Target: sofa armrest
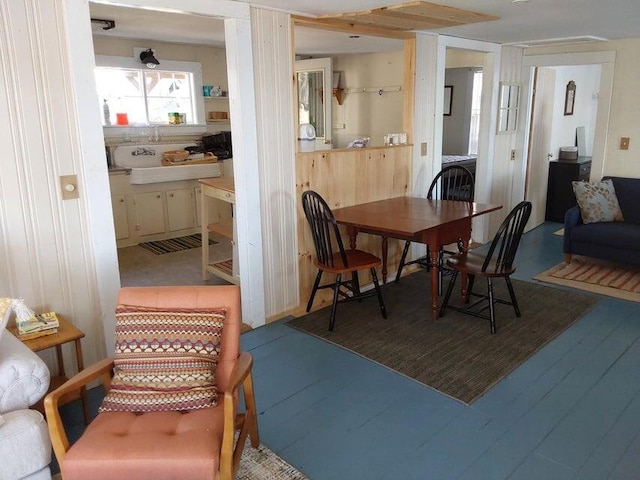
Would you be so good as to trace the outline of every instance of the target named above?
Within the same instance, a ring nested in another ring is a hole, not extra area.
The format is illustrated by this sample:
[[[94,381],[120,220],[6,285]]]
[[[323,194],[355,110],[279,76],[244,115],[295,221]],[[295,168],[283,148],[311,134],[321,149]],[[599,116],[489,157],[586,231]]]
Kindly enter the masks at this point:
[[[6,330],[0,337],[0,414],[19,409],[24,409],[34,404],[44,396],[49,386],[50,378],[50,373],[46,364],[37,354],[33,352],[17,338]]]
[[[565,214],[563,242],[563,251],[566,255],[571,253],[571,243],[570,239],[571,229],[583,223],[579,206],[576,205],[568,210]]]

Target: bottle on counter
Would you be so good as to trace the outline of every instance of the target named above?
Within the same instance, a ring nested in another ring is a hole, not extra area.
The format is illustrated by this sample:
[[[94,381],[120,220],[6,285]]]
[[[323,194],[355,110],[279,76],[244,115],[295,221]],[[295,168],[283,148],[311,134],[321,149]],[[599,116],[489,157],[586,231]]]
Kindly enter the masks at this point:
[[[104,99],[103,108],[104,123],[107,127],[111,125],[110,116],[110,109],[106,99]]]

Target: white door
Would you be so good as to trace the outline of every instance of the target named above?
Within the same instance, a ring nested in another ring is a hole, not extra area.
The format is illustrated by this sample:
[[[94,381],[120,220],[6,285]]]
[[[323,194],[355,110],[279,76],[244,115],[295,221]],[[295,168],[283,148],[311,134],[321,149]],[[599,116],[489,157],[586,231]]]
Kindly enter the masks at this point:
[[[525,188],[525,199],[532,203],[532,212],[526,228],[527,232],[545,222],[546,201],[549,163],[552,157],[550,144],[551,140],[555,84],[555,69],[541,67],[536,69],[534,81],[534,93],[532,105],[531,128],[527,166],[527,172]]]
[[[298,125],[309,123],[315,127],[316,134],[315,150],[330,149],[332,140],[332,115],[331,106],[332,102],[333,72],[332,61],[330,57],[301,60],[295,62],[296,80],[298,104]]]

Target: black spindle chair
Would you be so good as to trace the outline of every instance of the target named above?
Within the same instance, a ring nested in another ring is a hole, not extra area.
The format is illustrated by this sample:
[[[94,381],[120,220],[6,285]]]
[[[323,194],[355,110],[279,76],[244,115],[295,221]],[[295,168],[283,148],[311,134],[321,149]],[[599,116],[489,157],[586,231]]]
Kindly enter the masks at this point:
[[[427,196],[428,199],[436,199],[462,201],[472,202],[474,197],[474,177],[470,170],[461,166],[449,166],[442,169],[433,180],[429,188]],[[400,281],[402,270],[406,265],[417,264],[429,271],[431,264],[431,259],[428,247],[426,255],[412,261],[406,262],[406,257],[408,253],[411,242],[406,240],[396,276],[396,283]],[[462,239],[458,240],[458,252],[448,251],[441,247],[438,256],[438,294],[442,296],[442,279],[444,271],[444,255],[448,254],[452,255],[463,251],[463,246]]]
[[[333,330],[335,322],[337,303],[373,296],[377,296],[383,318],[387,318],[386,310],[376,273],[376,268],[381,266],[381,259],[367,252],[355,249],[345,250],[338,226],[329,206],[319,194],[313,191],[305,191],[302,195],[303,208],[310,227],[316,252],[315,264],[318,271],[307,306],[306,311],[310,312],[316,292],[320,289],[329,288],[333,289],[333,298],[329,326],[329,331]],[[365,292],[361,292],[358,277],[358,271],[369,269],[375,289]],[[335,282],[319,285],[324,271],[336,275]],[[349,274],[351,278],[346,280],[342,277]]]
[[[460,253],[446,260],[449,268],[454,270],[439,312],[439,317],[443,316],[447,308],[489,320],[491,333],[496,334],[495,311],[495,303],[499,303],[513,306],[517,317],[521,316],[520,311],[510,277],[516,270],[513,264],[524,229],[531,213],[532,206],[531,202],[523,201],[518,204],[509,214],[502,223],[493,240],[486,255],[470,252]],[[467,294],[481,299],[465,307],[452,306],[448,305],[457,276],[459,272],[467,274],[469,279]],[[494,296],[492,279],[498,277],[505,278],[511,301],[499,300]],[[473,285],[476,276],[485,277],[487,281],[487,295],[473,293]],[[489,307],[489,315],[483,313]]]

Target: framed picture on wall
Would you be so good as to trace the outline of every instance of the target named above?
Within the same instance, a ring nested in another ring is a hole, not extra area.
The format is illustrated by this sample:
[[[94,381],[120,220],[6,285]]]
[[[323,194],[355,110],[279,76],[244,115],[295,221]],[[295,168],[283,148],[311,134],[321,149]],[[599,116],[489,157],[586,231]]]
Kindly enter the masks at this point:
[[[445,86],[444,89],[444,93],[443,114],[446,116],[450,116],[451,114],[452,96],[453,90],[453,86]]]
[[[576,85],[574,81],[570,81],[567,85],[566,89],[564,111],[565,116],[569,115],[573,115],[574,109],[575,97],[576,89]]]

